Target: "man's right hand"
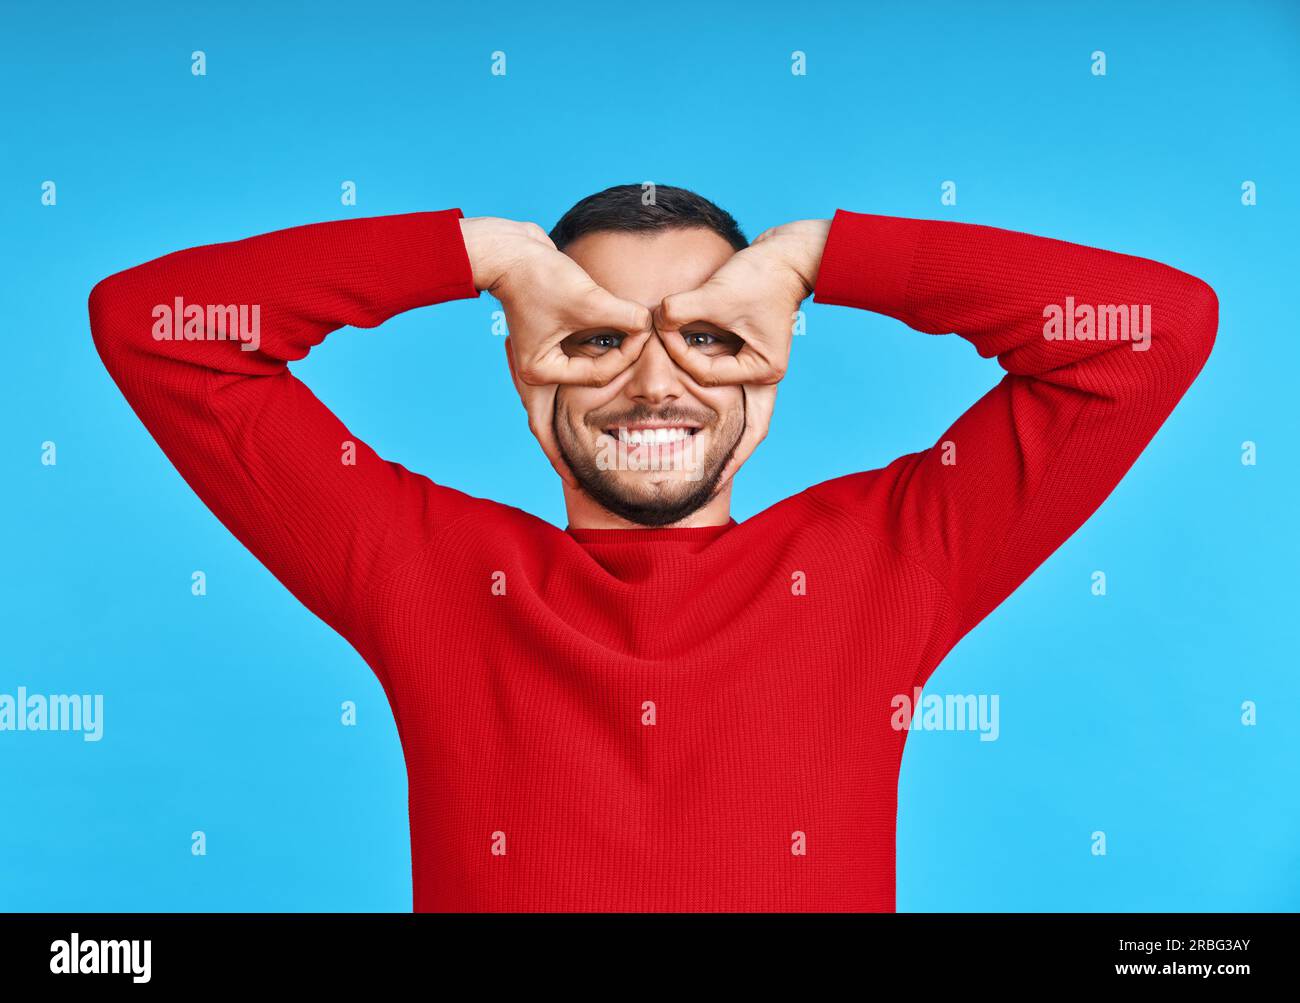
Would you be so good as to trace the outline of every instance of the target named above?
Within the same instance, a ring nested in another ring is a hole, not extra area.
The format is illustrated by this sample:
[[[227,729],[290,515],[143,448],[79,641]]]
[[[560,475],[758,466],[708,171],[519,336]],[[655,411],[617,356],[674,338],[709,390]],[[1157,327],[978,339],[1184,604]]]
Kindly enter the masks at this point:
[[[555,392],[559,384],[604,385],[638,358],[653,330],[650,311],[645,305],[618,298],[599,286],[577,263],[560,251],[538,225],[491,217],[462,218],[461,229],[469,256],[475,287],[496,297],[503,305],[509,333],[505,343],[511,374],[527,412],[531,429],[559,475],[572,486],[574,479],[560,455],[552,427]],[[565,340],[577,334],[617,331],[626,335],[619,346],[596,357],[570,356],[563,349]]]

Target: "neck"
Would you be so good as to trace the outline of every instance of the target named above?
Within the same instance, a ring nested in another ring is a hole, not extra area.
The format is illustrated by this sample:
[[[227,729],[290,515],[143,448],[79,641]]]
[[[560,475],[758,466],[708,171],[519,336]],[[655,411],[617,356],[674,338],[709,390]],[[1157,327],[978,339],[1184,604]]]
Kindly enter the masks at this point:
[[[579,529],[646,529],[647,527],[627,520],[605,509],[584,492],[565,483],[563,488],[569,527]],[[730,519],[731,484],[730,479],[714,496],[710,501],[683,519],[664,528],[691,528],[726,525]]]

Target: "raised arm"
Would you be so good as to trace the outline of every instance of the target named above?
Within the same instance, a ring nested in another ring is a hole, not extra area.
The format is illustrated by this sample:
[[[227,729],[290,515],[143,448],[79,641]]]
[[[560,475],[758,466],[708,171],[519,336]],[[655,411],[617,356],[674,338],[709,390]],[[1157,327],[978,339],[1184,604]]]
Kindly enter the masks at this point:
[[[192,489],[248,549],[308,608],[355,643],[361,600],[423,537],[460,513],[468,497],[375,455],[290,372],[287,362],[302,359],[331,332],[345,325],[369,328],[411,308],[478,295],[461,230],[460,209],[304,225],[237,241],[181,250],[111,276],[96,285],[89,298],[91,330],[102,360],[132,408]]]
[[[1098,508],[1138,457],[1201,370],[1212,348],[1218,324],[1218,298],[1206,282],[1155,261],[987,226],[838,212],[831,225],[816,281],[815,301],[857,307],[892,316],[920,332],[959,334],[985,358],[996,357],[1007,375],[924,451],[902,456],[884,469],[836,479],[814,489],[833,502],[859,514],[873,532],[929,571],[954,603],[953,644],[997,606]]]
[[[999,384],[953,423],[931,448],[901,457],[886,468],[833,479],[809,490],[810,497],[852,514],[858,525],[928,572],[952,601],[948,640],[953,644],[1001,602],[1101,504],[1136,459],[1200,371],[1212,347],[1218,323],[1218,299],[1206,282],[1151,260],[986,226],[841,212],[831,220],[804,220],[772,228],[730,259],[700,288],[667,297],[655,312],[656,327],[673,357],[703,385],[746,384],[749,424],[736,455],[741,463],[765,433],[773,388],[787,367],[793,313],[804,298],[885,313],[924,333],[957,333],[1007,372]],[[687,350],[677,332],[700,319],[740,335],[744,346],[736,355],[704,358]]]
[[[475,499],[375,455],[288,368],[341,326],[372,327],[405,310],[489,291],[501,301],[511,331],[506,345],[527,365],[518,383],[530,420],[558,471],[566,473],[542,416],[555,387],[544,385],[555,347],[576,330],[616,328],[648,338],[649,310],[603,291],[534,224],[491,217],[464,218],[459,209],[304,225],[237,241],[179,251],[111,276],[94,287],[89,302],[92,333],[102,359],[129,403],[189,485],[232,532],[307,607],[355,644],[362,629],[363,599],[446,523],[471,510]],[[601,374],[565,371],[564,379],[591,380]],[[435,385],[448,374],[431,373]]]

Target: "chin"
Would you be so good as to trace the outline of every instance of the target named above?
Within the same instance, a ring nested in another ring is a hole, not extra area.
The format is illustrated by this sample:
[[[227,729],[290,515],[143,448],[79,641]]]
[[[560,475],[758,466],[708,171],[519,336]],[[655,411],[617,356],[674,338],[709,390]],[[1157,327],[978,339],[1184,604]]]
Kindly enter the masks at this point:
[[[653,528],[669,526],[686,519],[708,503],[714,495],[721,470],[712,471],[712,475],[695,480],[686,480],[679,474],[672,479],[653,482],[636,479],[638,475],[623,472],[613,477],[602,471],[593,471],[590,467],[579,469],[571,466],[583,490],[600,506],[615,515],[634,524]]]
[[[723,470],[739,442],[743,419],[720,425],[683,422],[618,426],[607,428],[586,426],[584,435],[573,425],[556,430],[560,453],[583,491],[602,508],[630,524],[653,528],[671,526],[690,517],[715,498]],[[722,441],[732,442],[729,448],[720,447]]]

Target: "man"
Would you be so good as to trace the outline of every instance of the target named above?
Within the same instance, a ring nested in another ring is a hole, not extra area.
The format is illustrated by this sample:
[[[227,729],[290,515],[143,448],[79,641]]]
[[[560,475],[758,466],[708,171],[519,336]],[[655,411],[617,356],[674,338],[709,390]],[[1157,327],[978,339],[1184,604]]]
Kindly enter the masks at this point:
[[[118,386],[181,474],[230,530],[308,607],[352,643],[384,684],[407,761],[416,911],[893,911],[897,780],[907,731],[897,726],[893,698],[923,685],[945,654],[1083,523],[1127,471],[1204,365],[1217,331],[1217,297],[1203,281],[1153,261],[989,227],[851,213],[774,227],[748,246],[729,214],[691,192],[661,187],[647,206],[640,186],[618,186],[578,203],[548,237],[536,226],[445,211],[317,224],[174,253],[105,279],[89,297],[94,341]],[[398,312],[486,291],[505,305],[509,363],[534,431],[563,482],[570,526],[563,531],[516,508],[472,497],[376,457],[286,367],[342,325],[373,327]],[[728,512],[732,479],[766,432],[799,304],[811,293],[816,301],[879,311],[926,333],[956,332],[1007,374],[928,449],[811,487],[738,524]],[[220,307],[259,306],[260,327],[231,332]]]

